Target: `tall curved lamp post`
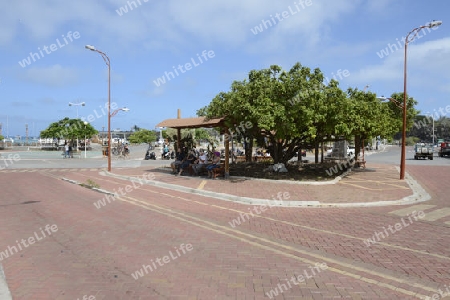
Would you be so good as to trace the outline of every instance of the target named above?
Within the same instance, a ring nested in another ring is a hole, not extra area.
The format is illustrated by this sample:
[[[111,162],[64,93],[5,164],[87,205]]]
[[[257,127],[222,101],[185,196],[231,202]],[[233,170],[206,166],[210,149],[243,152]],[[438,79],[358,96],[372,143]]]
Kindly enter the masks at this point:
[[[84,157],[86,160],[87,155],[86,154],[87,143],[86,142],[86,128],[88,123],[89,122],[85,121],[84,122],[85,127],[84,125],[85,130],[84,141]]]
[[[111,135],[111,131],[110,122],[111,115],[110,108],[111,110],[110,87],[110,60],[108,56],[103,52],[99,50],[97,50],[94,46],[90,45],[86,45],[85,48],[89,50],[94,51],[100,54],[108,67],[108,151],[107,156],[108,154],[108,170],[110,173],[111,169],[111,138],[110,140]]]
[[[402,181],[405,177],[405,170],[406,148],[406,134],[407,112],[407,47],[410,42],[412,42],[420,31],[425,28],[431,28],[439,26],[442,24],[442,21],[432,21],[432,22],[414,29],[408,33],[405,39],[404,56],[404,80],[403,103],[402,107],[403,111],[403,118],[402,141],[401,157],[400,174],[400,178]]]
[[[78,106],[85,106],[85,102],[75,103],[69,102],[69,106],[76,106],[76,116],[77,120],[79,118],[78,111]],[[79,149],[79,145],[78,136],[77,139],[77,143],[76,147],[78,151]]]

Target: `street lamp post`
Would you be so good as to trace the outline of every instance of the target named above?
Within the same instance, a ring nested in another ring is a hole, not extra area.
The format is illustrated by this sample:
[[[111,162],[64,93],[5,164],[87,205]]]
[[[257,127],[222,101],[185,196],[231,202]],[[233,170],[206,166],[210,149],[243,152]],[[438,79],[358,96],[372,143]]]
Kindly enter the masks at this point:
[[[404,80],[403,103],[403,118],[402,141],[401,157],[400,174],[400,179],[403,180],[405,176],[406,144],[406,134],[407,112],[407,47],[410,42],[412,42],[417,35],[422,29],[427,28],[431,28],[442,25],[442,21],[432,21],[432,22],[414,29],[408,33],[405,39],[404,56]]]
[[[69,106],[76,106],[76,116],[77,120],[79,118],[78,111],[78,106],[85,106],[85,102],[75,103],[69,102]],[[79,149],[79,145],[78,136],[77,139],[77,145],[76,147],[78,151]]]
[[[69,102],[69,106],[76,106],[76,110],[77,118],[77,120],[79,116],[78,115],[78,106],[85,106],[85,102],[77,103],[75,103]]]
[[[432,142],[433,148],[435,143],[435,138],[434,134],[435,130],[434,117],[432,114],[433,113],[428,112],[426,113],[430,115],[429,116],[432,120]]]
[[[86,127],[88,123],[87,121],[84,121],[85,129],[84,144],[84,155],[85,153],[84,157],[85,156],[84,158],[86,159],[86,147],[87,149],[86,140]]]
[[[434,116],[432,116],[432,140],[433,150],[434,148],[435,142],[435,138],[434,133],[435,129]]]
[[[108,165],[107,169],[109,173],[111,170],[111,138],[110,140],[111,134],[111,129],[110,125],[111,113],[110,108],[111,110],[110,87],[110,68],[111,70],[110,64],[110,60],[108,56],[103,52],[99,50],[97,50],[94,46],[90,45],[86,45],[85,48],[89,50],[94,51],[100,54],[108,67],[108,150],[107,154],[108,158]]]

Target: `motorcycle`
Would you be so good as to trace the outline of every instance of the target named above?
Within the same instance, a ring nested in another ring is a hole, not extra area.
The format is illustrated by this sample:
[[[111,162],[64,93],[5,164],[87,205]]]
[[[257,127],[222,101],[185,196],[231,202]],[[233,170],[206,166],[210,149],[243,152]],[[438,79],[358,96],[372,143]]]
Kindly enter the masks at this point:
[[[152,145],[149,145],[149,146],[144,157],[144,160],[156,160],[156,156],[155,152],[150,152],[150,150],[154,150],[153,149]]]
[[[145,158],[143,159],[148,160],[156,160],[156,157],[155,152],[149,152],[149,150],[148,150],[145,155]]]

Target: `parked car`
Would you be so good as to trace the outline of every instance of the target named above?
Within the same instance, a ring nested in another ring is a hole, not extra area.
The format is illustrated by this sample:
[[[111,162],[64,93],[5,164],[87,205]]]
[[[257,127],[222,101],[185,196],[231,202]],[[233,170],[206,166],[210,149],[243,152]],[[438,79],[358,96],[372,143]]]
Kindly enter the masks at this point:
[[[302,150],[301,153],[301,155],[302,157],[306,157],[306,150]],[[298,158],[298,152],[297,150],[296,155]]]
[[[440,148],[438,153],[439,155],[439,157],[450,156],[450,142],[443,142],[440,144]]]

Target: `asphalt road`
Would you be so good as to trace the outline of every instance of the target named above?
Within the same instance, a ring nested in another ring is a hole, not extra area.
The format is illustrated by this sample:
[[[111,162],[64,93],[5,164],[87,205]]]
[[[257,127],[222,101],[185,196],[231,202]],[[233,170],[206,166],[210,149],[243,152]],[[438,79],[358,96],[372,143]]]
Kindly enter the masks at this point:
[[[23,148],[19,150],[0,151],[0,169],[49,168],[107,168],[107,157],[104,157],[99,149],[80,153],[80,156],[68,159],[64,159],[61,151],[34,151]],[[156,166],[167,165],[172,161],[158,159],[145,161],[144,157],[147,150],[147,145],[139,145],[135,146],[130,146],[130,155],[126,158],[112,155],[111,159],[113,168],[147,166]],[[160,153],[158,149],[153,150],[159,159]]]
[[[401,147],[395,146],[387,146],[379,151],[365,151],[365,158],[367,162],[382,163],[396,165],[400,166],[401,151]],[[410,146],[406,148],[406,159],[405,157],[406,166],[412,165],[423,166],[450,166],[450,157],[439,157],[437,152],[434,153],[433,160],[425,159],[414,160],[414,147]]]

